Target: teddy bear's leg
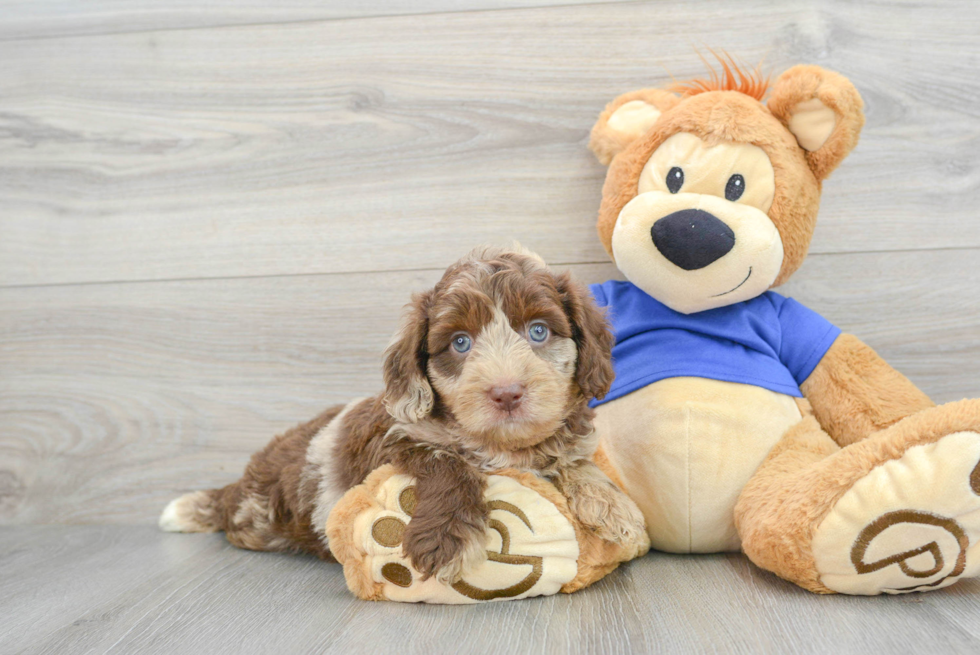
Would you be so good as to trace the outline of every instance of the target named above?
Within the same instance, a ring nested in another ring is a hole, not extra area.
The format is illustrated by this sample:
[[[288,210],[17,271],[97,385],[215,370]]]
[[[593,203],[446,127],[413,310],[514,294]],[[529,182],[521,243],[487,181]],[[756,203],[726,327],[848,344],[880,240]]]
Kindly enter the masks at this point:
[[[744,550],[753,562],[811,591],[867,595],[928,590],[947,586],[959,579],[980,573],[980,401],[970,400],[927,409],[842,449],[809,416],[787,433],[746,486],[736,506],[735,518]]]
[[[833,592],[820,583],[810,548],[808,531],[809,521],[805,512],[788,511],[784,504],[790,498],[797,506],[807,499],[806,489],[798,487],[799,477],[841,449],[812,416],[807,416],[784,435],[744,488],[735,506],[735,522],[744,552],[757,565],[814,592],[827,593]]]

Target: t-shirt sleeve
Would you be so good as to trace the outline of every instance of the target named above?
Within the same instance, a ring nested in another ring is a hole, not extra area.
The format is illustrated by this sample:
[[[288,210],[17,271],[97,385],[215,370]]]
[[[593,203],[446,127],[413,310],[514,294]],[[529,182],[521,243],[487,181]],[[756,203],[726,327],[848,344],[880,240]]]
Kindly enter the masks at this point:
[[[782,298],[782,303],[776,307],[781,328],[780,359],[793,376],[797,384],[802,384],[809,376],[842,331],[820,315],[791,298]]]

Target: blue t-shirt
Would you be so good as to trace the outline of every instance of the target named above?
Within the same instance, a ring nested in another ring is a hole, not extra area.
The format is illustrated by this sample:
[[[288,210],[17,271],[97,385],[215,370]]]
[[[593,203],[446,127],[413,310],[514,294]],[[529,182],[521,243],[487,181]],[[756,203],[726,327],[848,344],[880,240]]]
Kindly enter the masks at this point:
[[[611,389],[602,401],[592,401],[592,407],[616,399],[661,379],[688,376],[750,384],[795,397],[802,397],[799,386],[809,376],[841,331],[821,316],[792,299],[770,291],[744,302],[687,315],[672,310],[629,282],[610,281],[589,287],[599,306],[607,307],[616,338],[613,354],[616,377]]]

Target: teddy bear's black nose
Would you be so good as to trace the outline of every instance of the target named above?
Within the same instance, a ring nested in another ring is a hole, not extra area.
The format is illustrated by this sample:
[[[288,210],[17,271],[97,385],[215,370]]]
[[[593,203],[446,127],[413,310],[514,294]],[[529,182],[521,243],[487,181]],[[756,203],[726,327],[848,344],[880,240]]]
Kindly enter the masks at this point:
[[[703,268],[730,252],[735,245],[735,234],[726,224],[708,212],[698,209],[685,209],[668,215],[656,221],[651,228],[651,235],[655,246],[668,260],[685,270],[695,270]]]

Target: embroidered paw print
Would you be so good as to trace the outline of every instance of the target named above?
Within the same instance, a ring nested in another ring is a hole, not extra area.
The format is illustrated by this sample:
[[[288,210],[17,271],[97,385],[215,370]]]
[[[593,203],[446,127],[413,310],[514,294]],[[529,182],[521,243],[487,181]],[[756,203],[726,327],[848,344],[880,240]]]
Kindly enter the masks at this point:
[[[393,549],[400,549],[406,525],[406,521],[396,515],[388,515],[377,519],[372,526],[371,535],[375,542],[384,548]],[[413,574],[410,568],[399,562],[387,562],[380,567],[381,577],[389,582],[403,588],[411,587],[413,580]],[[398,496],[398,508],[409,520],[413,515],[417,502],[414,486],[408,486],[403,489]]]

